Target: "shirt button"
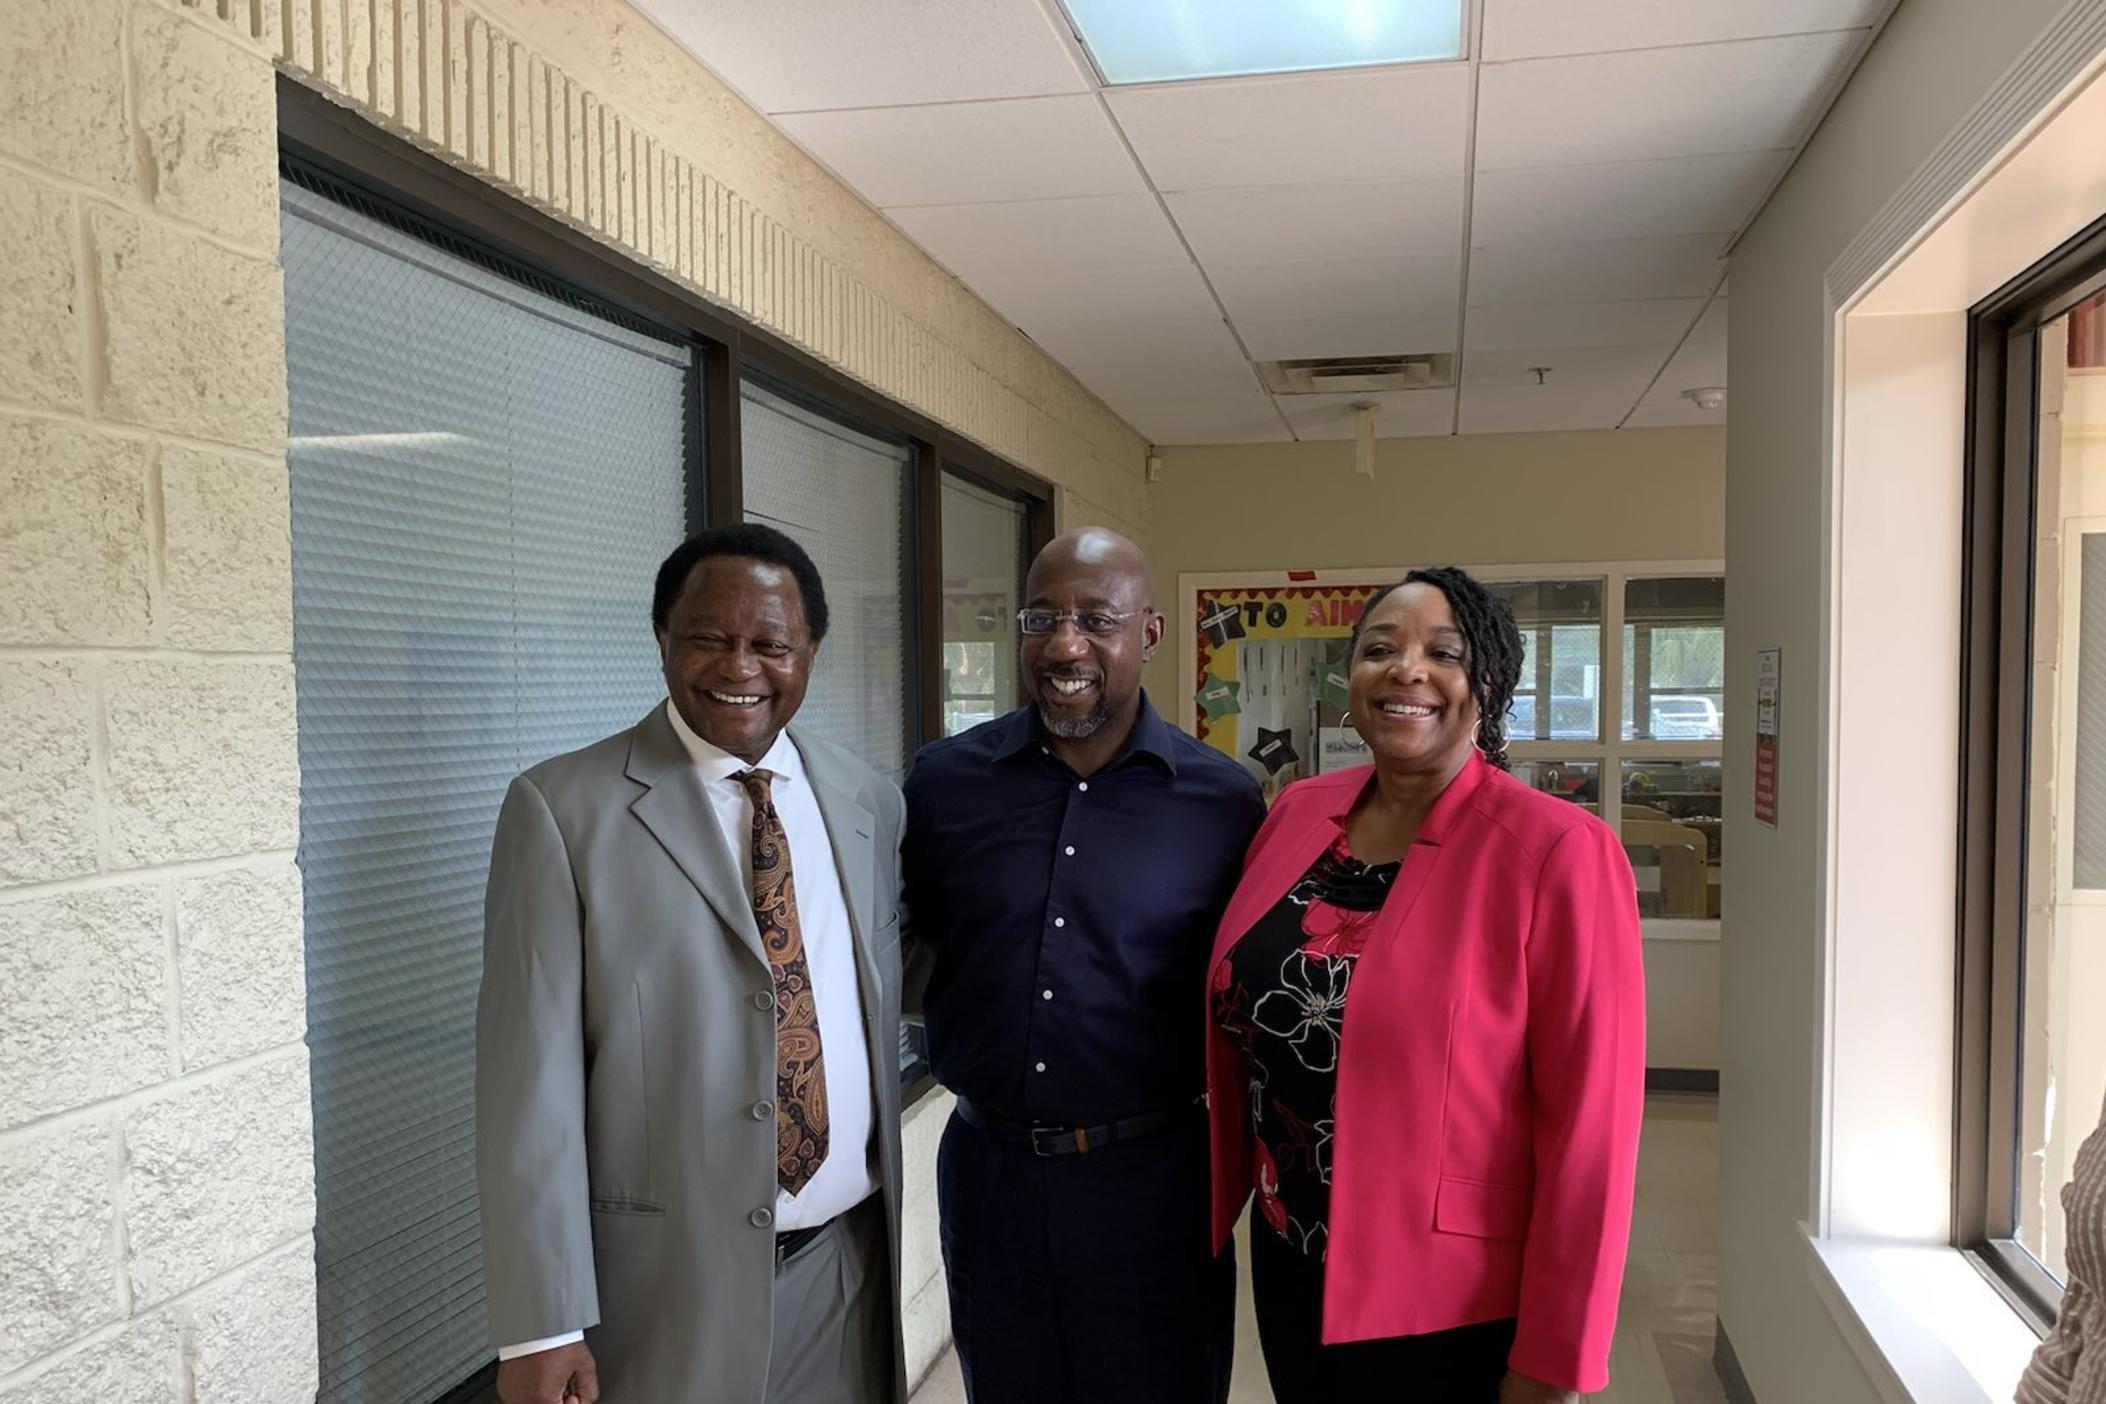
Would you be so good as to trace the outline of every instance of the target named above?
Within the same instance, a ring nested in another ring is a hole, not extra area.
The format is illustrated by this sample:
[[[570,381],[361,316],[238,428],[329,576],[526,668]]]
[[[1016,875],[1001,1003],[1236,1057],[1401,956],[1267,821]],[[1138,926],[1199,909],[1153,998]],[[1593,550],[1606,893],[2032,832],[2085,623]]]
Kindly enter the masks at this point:
[[[772,1210],[766,1207],[754,1209],[749,1216],[749,1221],[756,1229],[767,1229],[771,1227],[774,1221]]]
[[[765,1121],[773,1117],[775,1113],[775,1108],[773,1103],[765,1099],[754,1104],[751,1110],[752,1118],[757,1121]]]
[[[1064,917],[1056,917],[1053,923],[1056,928],[1064,928],[1066,923]]]
[[[1035,1064],[1035,1071],[1043,1074],[1046,1070],[1046,1064],[1043,1062],[1039,1062]]]
[[[1065,856],[1074,856],[1076,851],[1073,846],[1067,846],[1064,850]]]
[[[753,1006],[760,1011],[769,1011],[773,1009],[774,1001],[772,994],[757,991],[752,997]]]
[[[1042,992],[1042,999],[1046,1001],[1050,1001],[1054,998],[1054,994],[1051,989],[1047,989]]]
[[[1078,783],[1078,790],[1081,792],[1086,792],[1089,790],[1089,786],[1088,782],[1084,781]]]

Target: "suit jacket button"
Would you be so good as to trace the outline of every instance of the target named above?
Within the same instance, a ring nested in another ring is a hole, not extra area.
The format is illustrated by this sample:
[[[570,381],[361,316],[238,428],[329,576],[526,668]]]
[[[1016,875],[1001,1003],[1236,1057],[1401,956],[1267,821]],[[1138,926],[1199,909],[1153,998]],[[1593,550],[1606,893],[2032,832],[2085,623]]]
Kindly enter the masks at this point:
[[[771,1209],[763,1207],[754,1210],[749,1216],[749,1221],[756,1229],[766,1229],[772,1227],[774,1216]]]
[[[750,1112],[755,1121],[765,1121],[771,1119],[775,1113],[775,1108],[773,1103],[764,1099],[754,1104]]]
[[[774,1006],[774,998],[772,994],[763,992],[756,992],[753,996],[753,1004],[756,1009],[762,1011],[771,1011]]]

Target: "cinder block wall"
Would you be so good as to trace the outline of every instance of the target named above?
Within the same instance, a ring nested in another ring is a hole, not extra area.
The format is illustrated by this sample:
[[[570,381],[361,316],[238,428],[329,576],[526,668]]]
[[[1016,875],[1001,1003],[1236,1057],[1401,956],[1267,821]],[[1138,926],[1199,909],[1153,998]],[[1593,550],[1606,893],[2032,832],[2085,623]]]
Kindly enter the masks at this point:
[[[1057,484],[1063,525],[1103,522],[1146,540],[1142,438],[619,0],[5,0],[0,3],[0,657],[0,1233],[0,1401],[301,1401],[315,1392],[311,1117],[305,1047],[285,437],[282,283],[277,263],[275,76],[280,70],[1019,463]],[[919,1174],[909,1206],[910,1363],[924,1367],[947,1337],[927,1172],[943,1107],[935,1104],[909,1130]]]
[[[296,1401],[314,1392],[312,1151],[304,1021],[285,447],[283,329],[276,221],[273,72],[252,47],[175,9],[105,0],[21,0],[0,12],[0,525],[0,1007],[0,1399]]]

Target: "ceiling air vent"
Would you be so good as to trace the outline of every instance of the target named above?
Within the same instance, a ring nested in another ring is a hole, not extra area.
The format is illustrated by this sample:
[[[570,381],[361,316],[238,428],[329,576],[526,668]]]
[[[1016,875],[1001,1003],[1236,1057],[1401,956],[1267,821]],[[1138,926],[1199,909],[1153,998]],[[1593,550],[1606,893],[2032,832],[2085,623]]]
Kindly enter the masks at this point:
[[[1451,352],[1393,355],[1296,359],[1256,363],[1268,390],[1281,395],[1363,393],[1442,388],[1454,385],[1454,358]]]

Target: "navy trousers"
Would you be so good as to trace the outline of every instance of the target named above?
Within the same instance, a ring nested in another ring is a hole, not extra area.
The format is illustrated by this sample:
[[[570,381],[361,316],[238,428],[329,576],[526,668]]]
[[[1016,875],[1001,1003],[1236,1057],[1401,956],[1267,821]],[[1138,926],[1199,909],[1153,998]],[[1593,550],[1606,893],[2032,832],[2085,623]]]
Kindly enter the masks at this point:
[[[1188,1121],[1144,1137],[1075,1156],[1046,1157],[990,1136],[954,1115],[944,1133],[937,1162],[941,1236],[956,1347],[969,1400],[988,1404],[1224,1404],[1234,1349],[1235,1266],[1231,1252],[1217,1258],[1209,1251],[1209,1172],[1205,1116],[1196,1110]]]

